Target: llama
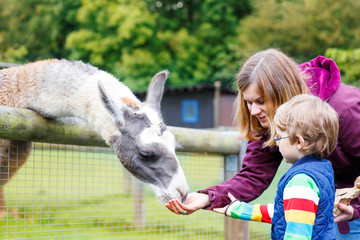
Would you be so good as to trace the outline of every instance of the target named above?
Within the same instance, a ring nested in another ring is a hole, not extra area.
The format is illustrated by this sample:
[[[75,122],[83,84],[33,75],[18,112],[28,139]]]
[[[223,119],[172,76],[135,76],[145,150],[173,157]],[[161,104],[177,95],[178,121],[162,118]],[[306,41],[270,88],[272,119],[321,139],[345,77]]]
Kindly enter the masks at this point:
[[[164,123],[160,111],[160,102],[162,98],[165,82],[168,76],[168,71],[163,71],[156,74],[149,85],[146,99],[143,103],[135,96],[127,86],[117,80],[114,76],[91,65],[79,61],[59,60],[45,60],[0,70],[0,104],[12,107],[25,108],[35,111],[47,118],[75,117],[85,120],[105,141],[114,150],[123,166],[137,178],[151,187],[160,201],[165,204],[171,199],[185,200],[188,192],[188,186],[182,169],[175,154],[176,140]],[[0,212],[4,213],[3,187],[26,161],[31,152],[32,142],[1,140],[0,204]],[[8,153],[13,149],[17,149],[18,155]]]

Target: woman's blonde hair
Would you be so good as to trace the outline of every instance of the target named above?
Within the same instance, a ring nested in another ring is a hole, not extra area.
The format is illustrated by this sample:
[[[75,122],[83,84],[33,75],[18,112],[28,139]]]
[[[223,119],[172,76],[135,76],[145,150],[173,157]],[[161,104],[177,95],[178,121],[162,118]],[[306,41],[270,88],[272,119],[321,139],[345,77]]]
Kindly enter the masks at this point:
[[[275,133],[271,132],[274,117],[277,107],[287,101],[292,97],[304,93],[308,93],[308,89],[306,85],[300,70],[295,61],[279,50],[275,49],[269,49],[255,54],[248,59],[241,68],[237,75],[238,92],[237,99],[235,103],[235,115],[240,131],[239,138],[245,138],[249,140],[256,140],[261,139],[255,135],[269,133],[272,137]],[[264,98],[265,105],[267,110],[267,120],[270,126],[269,128],[263,128],[256,117],[251,115],[243,96],[243,91],[252,84],[256,86],[260,95]],[[266,146],[274,146],[272,138],[263,144]]]
[[[302,150],[309,154],[315,154],[319,158],[324,158],[330,155],[330,153],[336,148],[339,127],[338,116],[336,112],[330,105],[319,98],[308,94],[301,94],[292,98],[277,109],[274,119],[275,128],[283,132],[286,132],[292,145],[296,140],[296,135],[299,135],[308,140],[308,144]]]

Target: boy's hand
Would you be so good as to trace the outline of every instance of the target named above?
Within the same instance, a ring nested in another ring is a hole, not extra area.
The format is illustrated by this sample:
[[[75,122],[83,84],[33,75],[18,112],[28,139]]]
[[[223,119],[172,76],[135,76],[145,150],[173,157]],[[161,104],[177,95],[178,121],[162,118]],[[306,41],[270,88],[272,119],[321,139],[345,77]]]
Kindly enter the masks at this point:
[[[225,214],[225,212],[229,205],[224,206],[226,207],[220,208],[214,208],[212,211],[222,214]]]
[[[214,208],[213,211],[221,214],[225,214],[225,212],[229,205],[224,206],[226,207],[218,208]],[[234,196],[230,193],[228,193],[228,196],[231,201],[232,202],[236,200]]]

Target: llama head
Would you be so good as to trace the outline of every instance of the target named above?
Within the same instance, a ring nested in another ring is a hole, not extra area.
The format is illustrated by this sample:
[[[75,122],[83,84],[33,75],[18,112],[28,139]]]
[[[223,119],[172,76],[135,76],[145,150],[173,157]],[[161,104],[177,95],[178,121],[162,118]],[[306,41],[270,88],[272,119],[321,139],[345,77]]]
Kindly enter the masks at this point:
[[[114,118],[114,122],[119,130],[111,139],[111,145],[124,167],[136,177],[140,180],[148,184],[155,192],[158,198],[162,203],[166,203],[171,199],[178,199],[181,201],[185,201],[188,191],[188,186],[183,171],[175,154],[176,142],[174,136],[168,129],[163,121],[160,110],[160,103],[163,95],[164,85],[168,75],[168,71],[162,71],[154,76],[149,86],[145,102],[139,106],[131,106],[131,104],[116,104],[114,100],[108,95],[104,86],[99,81],[99,89],[100,95],[105,107],[111,114]]]

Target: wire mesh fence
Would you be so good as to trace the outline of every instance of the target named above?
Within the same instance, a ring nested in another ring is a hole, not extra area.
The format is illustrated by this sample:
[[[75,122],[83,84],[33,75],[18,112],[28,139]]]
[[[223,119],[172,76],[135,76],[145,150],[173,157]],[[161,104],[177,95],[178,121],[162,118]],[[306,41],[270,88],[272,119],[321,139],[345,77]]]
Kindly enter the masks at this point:
[[[4,200],[2,209],[0,205],[0,239],[94,239],[98,240],[105,239],[225,239],[225,220],[224,216],[210,211],[202,210],[188,216],[176,215],[167,210],[157,199],[151,189],[131,176],[122,166],[111,148],[41,143],[31,145],[31,156],[23,166],[24,153],[28,151],[23,144],[11,146],[1,144],[1,185],[5,193],[0,199]],[[219,183],[225,179],[225,165],[224,156],[219,154],[192,153],[178,152],[177,154],[186,176],[191,192]],[[250,239],[270,239],[270,225],[262,223],[249,223]],[[265,197],[256,201],[271,201],[273,192],[269,190]],[[18,173],[12,175],[18,167]],[[13,160],[9,161],[10,156]]]
[[[186,216],[181,216],[173,214],[169,211],[158,201],[153,192],[126,172],[113,152],[108,148],[36,143],[29,159],[4,187],[5,210],[4,215],[0,220],[0,239],[224,239],[224,217],[208,211]],[[223,181],[223,157],[219,155],[191,154],[183,153],[178,155],[190,186],[190,192]],[[18,167],[14,165],[2,166],[1,174],[6,177],[13,167]],[[2,154],[2,163],[6,162],[6,155],[15,153]],[[12,149],[17,155],[19,149]]]

